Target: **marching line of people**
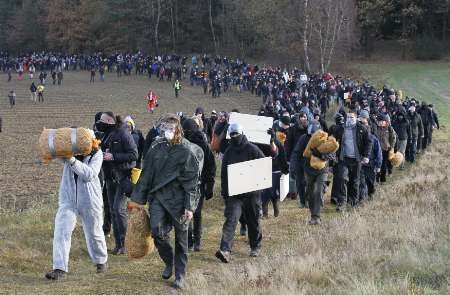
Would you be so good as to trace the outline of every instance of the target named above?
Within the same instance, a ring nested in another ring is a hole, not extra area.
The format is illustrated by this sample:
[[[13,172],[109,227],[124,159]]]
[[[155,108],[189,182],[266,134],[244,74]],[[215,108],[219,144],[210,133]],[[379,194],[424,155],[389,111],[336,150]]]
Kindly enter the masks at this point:
[[[184,285],[189,251],[202,251],[202,214],[204,202],[213,197],[216,171],[215,153],[222,159],[220,193],[224,201],[224,220],[220,242],[215,255],[221,262],[228,263],[232,258],[233,243],[236,227],[240,222],[240,234],[248,236],[251,257],[259,257],[263,240],[260,218],[269,218],[269,205],[273,206],[275,218],[282,214],[279,183],[281,175],[290,173],[290,199],[299,199],[299,208],[309,208],[311,218],[308,223],[313,226],[321,224],[321,209],[324,204],[324,191],[331,184],[331,200],[338,212],[357,207],[372,199],[377,186],[386,182],[392,172],[394,160],[402,170],[406,161],[414,164],[418,150],[423,151],[431,144],[433,128],[439,128],[438,117],[430,105],[412,98],[402,99],[400,93],[386,87],[379,91],[368,84],[333,77],[328,74],[311,76],[305,83],[293,85],[295,71],[292,77],[285,78],[266,96],[262,96],[262,104],[258,115],[274,118],[273,127],[266,131],[270,136],[270,145],[249,143],[244,126],[229,122],[229,113],[212,111],[208,117],[203,108],[198,107],[192,116],[181,113],[163,115],[148,132],[145,138],[130,115],[124,119],[109,112],[101,112],[95,115],[94,129],[96,137],[102,140],[101,150],[82,158],[72,157],[65,160],[58,212],[55,221],[54,256],[53,270],[45,275],[50,279],[60,279],[67,273],[70,239],[77,215],[82,219],[89,253],[99,273],[107,270],[105,238],[112,231],[116,245],[110,254],[123,255],[127,250],[124,243],[127,230],[127,211],[149,204],[150,228],[159,254],[165,265],[161,278],[168,280],[175,274],[174,286],[181,289]],[[271,156],[273,187],[266,189],[233,196],[229,195],[227,167],[232,164],[258,159]],[[326,152],[312,142],[321,134],[331,140],[335,148]],[[324,116],[334,99],[338,111],[333,117],[335,123],[328,127]],[[131,181],[131,170],[136,167],[142,168],[141,176],[134,189]],[[155,108],[157,97],[150,90],[147,99]],[[175,248],[170,243],[170,233],[173,229],[175,233]],[[342,100],[336,89],[345,91]],[[330,184],[329,175],[333,176]]]

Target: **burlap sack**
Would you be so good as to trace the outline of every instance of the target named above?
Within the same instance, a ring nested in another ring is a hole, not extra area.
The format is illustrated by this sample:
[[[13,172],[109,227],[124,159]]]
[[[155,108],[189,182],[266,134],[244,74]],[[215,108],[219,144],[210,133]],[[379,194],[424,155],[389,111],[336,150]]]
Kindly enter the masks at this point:
[[[393,167],[397,168],[398,167],[401,165],[404,159],[404,155],[402,153],[398,152],[394,153],[393,154],[389,159]]]
[[[318,146],[317,149],[321,154],[325,154],[334,153],[338,150],[339,146],[339,144],[333,136],[329,136],[326,141]]]
[[[141,258],[146,256],[154,251],[154,242],[151,235],[150,223],[148,213],[144,207],[136,207],[129,213],[128,222],[127,235],[126,233],[125,245],[127,249],[129,258]]]
[[[321,159],[312,155],[310,161],[310,166],[315,169],[318,170],[320,170],[326,167],[327,161]]]
[[[44,161],[49,161],[55,158],[68,158],[72,156],[81,155],[87,156],[91,153],[93,148],[98,148],[99,142],[95,138],[90,130],[83,128],[61,128],[57,129],[44,129],[40,136],[38,144],[39,146],[40,153]]]
[[[307,158],[311,158],[312,152],[311,154],[311,150],[316,148],[327,140],[328,136],[329,135],[325,132],[321,130],[318,130],[312,135],[304,151],[303,156]]]

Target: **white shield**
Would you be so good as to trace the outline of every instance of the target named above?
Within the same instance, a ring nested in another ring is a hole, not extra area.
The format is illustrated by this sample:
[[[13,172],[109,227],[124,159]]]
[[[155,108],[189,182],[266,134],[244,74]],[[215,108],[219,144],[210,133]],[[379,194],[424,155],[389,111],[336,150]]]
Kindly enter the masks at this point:
[[[227,166],[228,178],[228,192],[230,196],[261,190],[272,187],[272,158],[269,157],[233,164]]]
[[[229,124],[236,123],[240,124],[243,128],[243,131],[249,141],[254,143],[265,144],[270,144],[270,136],[267,132],[268,129],[272,128],[273,124],[273,118],[271,117],[258,116],[254,115],[244,114],[232,112],[229,118]],[[229,134],[227,134],[227,138],[229,138]]]

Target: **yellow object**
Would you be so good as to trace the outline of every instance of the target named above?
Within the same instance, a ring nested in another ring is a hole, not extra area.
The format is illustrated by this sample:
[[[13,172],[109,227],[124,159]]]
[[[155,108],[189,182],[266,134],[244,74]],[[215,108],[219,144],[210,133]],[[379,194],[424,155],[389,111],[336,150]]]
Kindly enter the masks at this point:
[[[333,136],[329,136],[326,141],[317,147],[317,150],[321,153],[323,154],[334,153],[338,150],[339,146],[339,144]]]
[[[98,148],[100,142],[93,135],[92,131],[85,128],[60,128],[58,129],[44,129],[39,138],[38,145],[40,153],[44,161],[48,162],[55,158],[69,158],[73,156],[80,155],[86,156],[90,154],[92,150]]]
[[[389,159],[393,167],[398,167],[402,164],[404,159],[404,155],[402,153],[398,152],[397,152],[393,154],[392,158]]]
[[[131,171],[131,181],[133,184],[137,184],[138,181],[140,177],[142,170],[138,168],[133,168]]]
[[[310,161],[310,166],[315,169],[317,170],[321,170],[321,169],[325,168],[326,164],[326,161],[318,158],[313,155],[312,154]]]
[[[154,251],[154,242],[151,235],[150,222],[148,214],[145,208],[139,206],[134,208],[129,212],[127,232],[125,240],[125,245],[127,249],[129,259],[130,258],[141,258],[146,256]]]
[[[278,131],[276,132],[276,136],[280,143],[284,145],[286,138],[286,134],[282,132]]]
[[[320,170],[326,167],[327,161],[319,158],[312,155],[312,149],[316,149],[319,153],[324,154],[334,153],[339,149],[339,144],[333,136],[328,136],[328,134],[321,130],[317,130],[312,136],[307,146],[304,151],[303,156],[310,159],[310,165],[313,169]]]
[[[325,132],[321,130],[317,130],[311,137],[311,138],[308,143],[307,146],[304,151],[303,156],[307,158],[311,158],[311,150],[316,148],[327,140],[328,136],[329,135]]]

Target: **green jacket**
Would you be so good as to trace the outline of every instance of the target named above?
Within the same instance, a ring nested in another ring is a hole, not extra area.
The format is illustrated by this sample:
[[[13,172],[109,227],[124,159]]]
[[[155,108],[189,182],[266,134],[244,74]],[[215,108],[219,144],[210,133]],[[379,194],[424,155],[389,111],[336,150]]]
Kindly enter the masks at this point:
[[[185,139],[183,139],[181,144],[175,145],[170,144],[165,138],[157,137],[146,154],[143,164],[143,170],[139,180],[131,196],[131,200],[144,206],[148,201],[150,205],[155,198],[159,200],[164,207],[176,221],[182,224],[182,217],[185,210],[195,211],[199,201],[200,193],[199,189],[200,175],[202,170],[204,154],[201,148]]]

